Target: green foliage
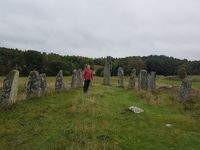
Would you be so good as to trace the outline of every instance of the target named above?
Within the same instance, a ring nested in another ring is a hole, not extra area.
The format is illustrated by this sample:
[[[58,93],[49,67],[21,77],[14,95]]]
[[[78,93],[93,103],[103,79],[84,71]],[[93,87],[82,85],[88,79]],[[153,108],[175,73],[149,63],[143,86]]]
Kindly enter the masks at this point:
[[[180,79],[182,79],[186,78],[187,74],[187,69],[185,65],[181,65],[181,67],[180,65],[177,72],[177,76],[178,75]]]
[[[73,69],[77,69],[84,68],[85,64],[90,64],[93,69],[93,59],[89,58],[73,56],[61,56],[57,54],[50,53],[50,54],[43,53],[36,51],[32,50],[22,51],[16,49],[0,48],[0,75],[6,75],[9,71],[13,69],[17,69],[20,70],[20,75],[22,76],[26,76],[28,75],[30,71],[35,70],[39,71],[41,73],[43,72],[50,76],[55,76],[58,72],[58,71],[62,69],[64,73],[64,75],[71,75]]]
[[[104,69],[103,67],[100,68],[98,68],[95,73],[97,76],[101,76],[102,78]]]
[[[42,73],[43,72],[48,74],[46,75],[56,75],[59,69],[62,69],[66,74],[71,75],[73,69],[84,69],[86,64],[90,64],[92,69],[94,69],[94,65],[104,67],[106,58],[94,58],[96,59],[91,58],[76,56],[63,56],[56,54],[51,53],[49,54],[43,53],[33,50],[21,51],[17,49],[0,48],[0,75],[4,75],[8,73],[12,69],[16,69],[20,70],[20,74],[23,76],[27,76],[31,70],[37,70]],[[183,64],[187,71],[187,74],[198,75],[200,74],[200,61],[189,61],[185,59],[183,60],[177,59],[172,57],[162,56],[151,56],[144,57],[136,57],[116,58],[112,58],[112,67],[111,74],[116,77],[117,71],[119,66],[123,67],[125,75],[129,75],[133,68],[137,69],[137,73],[142,69],[147,69],[148,72],[152,71],[156,71],[157,74],[162,75],[176,75],[178,70],[179,66]],[[103,74],[98,71],[97,70],[97,75],[100,76]]]

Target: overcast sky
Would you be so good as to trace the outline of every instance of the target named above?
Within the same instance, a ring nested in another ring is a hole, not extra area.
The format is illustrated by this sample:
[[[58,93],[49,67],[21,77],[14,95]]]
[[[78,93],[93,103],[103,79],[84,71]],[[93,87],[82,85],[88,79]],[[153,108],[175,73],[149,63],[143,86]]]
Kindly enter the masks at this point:
[[[200,0],[0,0],[0,46],[4,47],[24,49],[33,49],[45,52],[52,52],[64,55],[78,55],[92,57],[98,57],[110,55],[114,57],[137,56],[144,56],[153,54],[173,56],[179,58],[186,58],[190,60],[200,60]]]

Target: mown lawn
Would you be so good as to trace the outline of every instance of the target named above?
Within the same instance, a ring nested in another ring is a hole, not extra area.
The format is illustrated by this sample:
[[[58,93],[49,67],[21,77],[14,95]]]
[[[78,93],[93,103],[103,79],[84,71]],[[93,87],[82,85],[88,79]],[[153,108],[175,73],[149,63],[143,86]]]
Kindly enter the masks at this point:
[[[33,149],[37,150],[44,149],[89,150],[105,149],[112,150],[158,150],[196,150],[200,149],[200,116],[193,117],[190,110],[185,110],[183,105],[177,102],[173,96],[168,93],[157,95],[157,101],[146,100],[145,97],[152,96],[150,93],[143,92],[136,90],[132,91],[116,87],[115,85],[116,77],[112,82],[112,86],[105,87],[101,84],[102,78],[95,78],[88,96],[83,96],[82,89],[71,89],[64,92],[58,93],[51,92],[48,96],[33,99],[24,101],[19,101],[9,110],[0,112],[0,149],[4,150],[15,149]],[[134,114],[126,108],[133,105],[138,106],[146,111],[141,114]],[[171,124],[171,127],[166,127],[166,124]],[[55,81],[52,77],[50,80]]]

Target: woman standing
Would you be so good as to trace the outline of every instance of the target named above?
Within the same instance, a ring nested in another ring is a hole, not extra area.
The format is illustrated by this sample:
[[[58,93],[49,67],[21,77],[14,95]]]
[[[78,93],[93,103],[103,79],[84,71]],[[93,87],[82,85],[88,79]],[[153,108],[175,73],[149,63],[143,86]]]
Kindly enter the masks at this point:
[[[85,95],[87,94],[91,80],[93,80],[92,70],[90,69],[90,65],[87,65],[84,71],[83,77],[84,81],[83,91]]]

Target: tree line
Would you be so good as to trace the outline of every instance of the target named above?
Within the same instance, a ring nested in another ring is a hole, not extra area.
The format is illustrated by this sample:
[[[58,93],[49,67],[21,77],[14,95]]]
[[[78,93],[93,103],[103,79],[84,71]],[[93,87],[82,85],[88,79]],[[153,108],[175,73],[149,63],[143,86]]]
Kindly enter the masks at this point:
[[[51,53],[48,54],[44,52],[39,52],[34,50],[30,50],[22,51],[22,50],[0,47],[0,75],[4,75],[8,73],[11,69],[18,69],[21,76],[27,76],[31,70],[36,70],[40,72],[45,72],[49,76],[55,76],[59,70],[63,70],[64,75],[71,75],[73,70],[78,68],[84,69],[86,64],[90,64],[95,71],[96,75],[101,76],[103,75],[103,69],[106,59],[105,57],[99,58],[90,58],[78,56],[62,56],[57,54]],[[186,59],[183,60],[171,57],[163,56],[152,55],[143,57],[135,56],[123,58],[112,58],[112,68],[111,73],[113,76],[117,75],[117,71],[118,67],[123,67],[125,75],[129,75],[133,68],[137,69],[137,74],[141,69],[145,69],[149,72],[152,71],[156,71],[157,74],[162,75],[175,75],[180,72],[183,71],[188,74],[195,75],[200,75],[200,61],[190,61]]]

